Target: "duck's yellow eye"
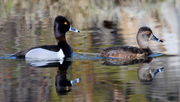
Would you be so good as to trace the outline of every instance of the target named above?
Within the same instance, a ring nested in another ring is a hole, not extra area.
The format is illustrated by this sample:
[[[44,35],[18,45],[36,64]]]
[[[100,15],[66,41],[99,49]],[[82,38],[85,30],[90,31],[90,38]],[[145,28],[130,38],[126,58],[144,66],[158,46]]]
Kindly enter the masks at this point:
[[[67,25],[67,22],[64,22],[65,25]]]

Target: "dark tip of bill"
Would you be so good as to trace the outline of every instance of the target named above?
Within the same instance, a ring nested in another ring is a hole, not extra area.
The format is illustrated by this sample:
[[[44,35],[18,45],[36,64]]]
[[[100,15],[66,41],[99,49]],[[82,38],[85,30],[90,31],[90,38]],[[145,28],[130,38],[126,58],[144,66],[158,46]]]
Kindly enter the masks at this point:
[[[162,40],[160,40],[160,42],[165,42]]]

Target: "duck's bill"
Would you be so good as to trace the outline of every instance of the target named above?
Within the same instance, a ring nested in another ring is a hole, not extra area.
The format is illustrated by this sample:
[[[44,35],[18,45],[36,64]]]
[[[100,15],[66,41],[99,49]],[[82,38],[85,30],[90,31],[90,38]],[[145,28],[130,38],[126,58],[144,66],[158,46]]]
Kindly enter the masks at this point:
[[[73,27],[71,27],[70,26],[69,31],[76,32],[80,32],[80,31]]]
[[[76,79],[70,81],[71,85],[73,85],[80,82],[80,78],[76,78]]]
[[[164,41],[158,38],[153,34],[152,34],[150,38],[150,40],[156,41],[158,42],[162,42]]]

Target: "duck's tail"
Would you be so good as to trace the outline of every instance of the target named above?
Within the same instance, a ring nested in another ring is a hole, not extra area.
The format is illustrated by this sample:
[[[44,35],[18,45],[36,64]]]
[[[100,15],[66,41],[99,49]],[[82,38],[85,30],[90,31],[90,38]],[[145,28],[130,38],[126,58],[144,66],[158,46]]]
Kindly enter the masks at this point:
[[[10,55],[10,57],[13,57],[17,59],[24,59],[25,57],[25,52],[23,51],[19,51],[21,52],[18,52],[14,54]]]

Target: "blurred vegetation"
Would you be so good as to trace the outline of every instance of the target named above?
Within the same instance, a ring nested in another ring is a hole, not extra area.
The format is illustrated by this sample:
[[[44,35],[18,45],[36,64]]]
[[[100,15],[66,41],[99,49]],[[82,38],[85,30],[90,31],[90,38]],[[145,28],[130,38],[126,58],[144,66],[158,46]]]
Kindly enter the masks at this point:
[[[148,5],[152,5],[153,7],[157,4],[162,2],[166,0],[158,0],[160,1],[152,0],[125,0],[127,1],[121,0],[109,0],[111,1],[105,0],[75,0],[77,1],[71,0],[44,0],[23,1],[21,0],[1,0],[0,4],[2,15],[1,13],[1,17],[9,17],[14,15],[18,16],[24,16],[27,18],[25,19],[30,18],[33,20],[42,20],[45,18],[53,18],[58,15],[62,15],[68,17],[72,21],[74,25],[81,29],[93,27],[94,25],[98,25],[97,26],[105,20],[115,20],[118,16],[118,18],[122,15],[121,12],[122,12],[121,8],[129,7],[130,8],[134,8],[138,7],[139,9],[144,8],[148,8]]]

